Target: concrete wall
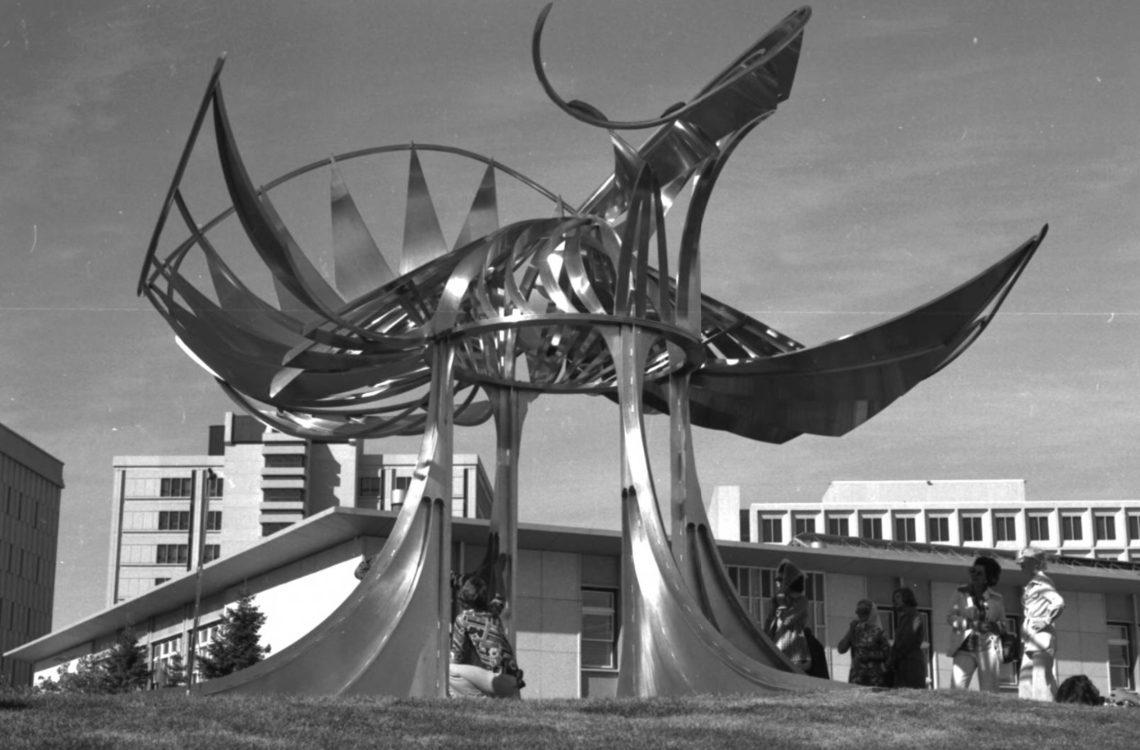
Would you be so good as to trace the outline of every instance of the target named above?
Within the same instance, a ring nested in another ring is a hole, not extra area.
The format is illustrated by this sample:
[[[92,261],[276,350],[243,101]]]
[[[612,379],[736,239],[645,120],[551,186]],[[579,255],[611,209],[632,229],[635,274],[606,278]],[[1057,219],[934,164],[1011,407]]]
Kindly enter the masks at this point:
[[[570,698],[579,696],[580,682],[579,642],[581,622],[581,594],[580,555],[572,553],[520,550],[516,591],[517,601],[516,620],[516,653],[527,684],[523,696],[527,698]]]

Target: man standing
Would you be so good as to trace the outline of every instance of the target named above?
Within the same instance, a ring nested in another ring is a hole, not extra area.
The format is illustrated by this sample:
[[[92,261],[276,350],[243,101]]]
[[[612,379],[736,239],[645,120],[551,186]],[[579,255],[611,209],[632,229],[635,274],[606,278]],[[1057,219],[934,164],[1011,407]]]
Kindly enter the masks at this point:
[[[1064,601],[1051,580],[1044,572],[1047,565],[1047,552],[1034,547],[1027,547],[1018,555],[1017,562],[1023,571],[1031,574],[1031,580],[1025,585],[1022,600],[1024,618],[1022,628],[1023,653],[1019,676],[1019,697],[1027,699],[1053,701],[1057,690],[1057,684],[1054,666],[1056,651],[1056,637],[1054,623],[1064,609]]]

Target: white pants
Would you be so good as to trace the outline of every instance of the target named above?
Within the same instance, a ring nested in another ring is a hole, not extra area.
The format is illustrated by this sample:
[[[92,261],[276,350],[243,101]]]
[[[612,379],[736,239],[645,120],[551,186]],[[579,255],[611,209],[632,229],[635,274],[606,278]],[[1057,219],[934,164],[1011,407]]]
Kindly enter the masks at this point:
[[[450,663],[449,668],[449,695],[454,698],[521,698],[517,678],[504,674],[496,674],[479,666]]]
[[[951,683],[951,689],[968,689],[976,671],[978,675],[978,686],[980,691],[995,693],[999,692],[1001,657],[1000,641],[992,637],[983,649],[976,653],[959,649],[953,656]]]
[[[1023,653],[1019,674],[1019,698],[1044,701],[1054,701],[1058,686],[1054,668],[1056,647],[1054,634],[1050,626],[1033,634],[1024,634]]]

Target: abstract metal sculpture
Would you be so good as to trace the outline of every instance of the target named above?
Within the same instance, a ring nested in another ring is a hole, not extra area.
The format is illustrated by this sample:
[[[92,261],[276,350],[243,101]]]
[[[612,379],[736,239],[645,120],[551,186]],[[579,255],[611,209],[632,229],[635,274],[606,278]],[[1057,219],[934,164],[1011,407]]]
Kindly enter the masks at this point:
[[[985,328],[1044,237],[1045,230],[964,285],[911,312],[848,337],[809,348],[701,292],[700,261],[702,220],[718,175],[740,141],[789,96],[810,8],[795,11],[742,54],[690,101],[651,121],[611,122],[589,104],[562,101],[544,73],[539,44],[549,5],[537,21],[532,47],[536,72],[551,100],[576,119],[611,130],[616,171],[577,208],[502,164],[453,147],[408,144],[357,151],[310,164],[257,189],[244,168],[219,86],[222,59],[214,70],[148,248],[139,286],[177,334],[180,343],[242,408],[276,430],[311,439],[340,440],[423,433],[418,465],[393,534],[357,592],[313,633],[257,666],[203,686],[204,693],[230,690],[446,695],[452,428],[495,419],[498,449],[495,499],[484,572],[513,601],[518,491],[517,460],[527,406],[540,393],[603,394],[619,403],[622,430],[623,574],[619,694],[640,696],[821,687],[826,684],[800,674],[745,613],[726,574],[704,513],[690,431],[694,424],[776,444],[805,433],[837,436],[857,427],[958,356]],[[337,165],[399,151],[410,155],[402,254],[394,271],[367,229]],[[290,233],[269,194],[304,173],[327,168],[329,172],[334,282],[328,281]],[[433,151],[485,164],[482,180],[463,228],[450,250],[443,240],[418,155]],[[199,227],[179,187],[201,126],[211,109],[222,175],[233,207]],[[235,215],[275,286],[276,305],[254,292],[224,259],[209,236],[220,223]],[[670,415],[671,535],[659,514],[643,429],[646,408]],[[527,219],[500,226],[496,179],[503,175],[549,201],[556,218]],[[684,187],[693,184],[673,275],[669,270],[664,215]],[[155,253],[171,208],[177,209],[190,235],[162,259]],[[184,266],[192,252],[200,255],[213,290],[199,288]],[[629,146],[612,130],[657,128],[640,149]]]

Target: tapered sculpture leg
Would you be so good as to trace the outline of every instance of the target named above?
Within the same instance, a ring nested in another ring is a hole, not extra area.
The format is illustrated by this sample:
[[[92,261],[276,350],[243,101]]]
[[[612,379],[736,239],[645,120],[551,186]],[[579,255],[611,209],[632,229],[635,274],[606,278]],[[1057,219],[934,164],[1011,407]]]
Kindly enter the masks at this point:
[[[412,482],[393,531],[362,583],[328,618],[300,640],[250,668],[197,686],[203,695],[223,692],[392,695],[402,697],[447,697],[451,596],[449,587],[452,478],[452,353],[449,345],[435,345],[431,353],[433,369],[428,411],[428,422]]]
[[[648,336],[627,325],[618,335],[608,335],[617,365],[622,437],[625,459],[623,497],[623,537],[621,602],[622,622],[618,695],[642,697],[699,693],[760,692],[840,686],[759,662],[737,647],[713,626],[688,588],[672,554],[655,497],[643,427],[641,389]]]

